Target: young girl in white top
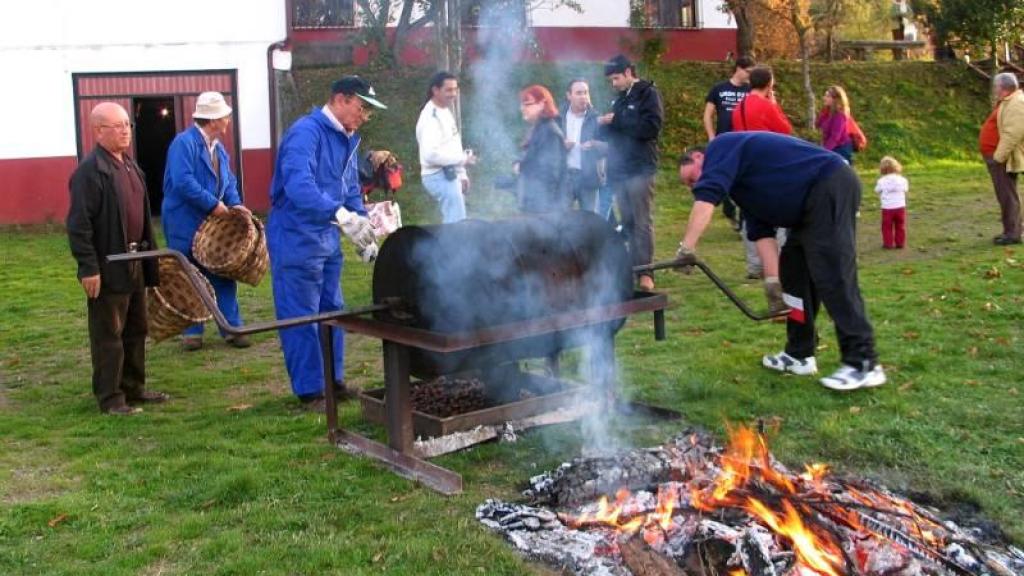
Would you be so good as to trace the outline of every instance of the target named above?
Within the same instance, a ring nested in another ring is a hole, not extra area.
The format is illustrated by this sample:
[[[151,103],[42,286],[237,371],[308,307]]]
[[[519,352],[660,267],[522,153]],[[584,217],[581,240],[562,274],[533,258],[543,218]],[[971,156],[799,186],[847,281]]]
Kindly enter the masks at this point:
[[[880,201],[882,212],[882,223],[883,249],[901,249],[905,247],[906,237],[906,196],[909,188],[909,184],[906,178],[902,176],[902,166],[896,159],[890,156],[884,156],[880,162],[880,169],[881,175],[876,184],[875,190],[880,196]]]

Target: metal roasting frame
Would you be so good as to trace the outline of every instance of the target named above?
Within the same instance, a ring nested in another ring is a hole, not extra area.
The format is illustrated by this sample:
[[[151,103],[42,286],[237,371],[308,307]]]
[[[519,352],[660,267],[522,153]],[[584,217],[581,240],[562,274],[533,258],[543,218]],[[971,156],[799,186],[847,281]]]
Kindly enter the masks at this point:
[[[333,326],[382,340],[385,381],[385,400],[387,444],[380,443],[340,427],[338,420],[338,398],[333,385],[325,385],[326,416],[329,440],[340,448],[378,460],[399,475],[419,482],[446,495],[462,492],[462,477],[457,473],[431,463],[417,456],[414,447],[409,356],[412,349],[441,353],[465,351],[556,332],[593,327],[638,313],[652,312],[655,340],[662,341],[666,336],[664,312],[668,305],[667,295],[659,293],[635,292],[632,299],[617,303],[558,314],[461,333],[443,333],[410,327],[364,317],[371,313],[396,309],[398,303],[378,304],[273,321],[258,322],[239,327],[230,325],[217,306],[215,298],[201,288],[201,279],[184,254],[172,248],[108,255],[108,262],[124,262],[169,257],[176,259],[220,330],[229,335],[247,335],[318,322],[325,383],[335,383]],[[591,344],[596,357],[611,358],[604,365],[594,386],[607,406],[664,418],[679,418],[679,413],[672,410],[617,400],[614,389],[614,332],[605,329]],[[787,313],[757,314],[741,299],[702,261],[695,265],[750,319],[757,321],[783,316]],[[653,271],[683,267],[678,262],[667,261],[634,268],[634,274],[647,274]],[[551,366],[557,370],[557,357],[549,358]]]

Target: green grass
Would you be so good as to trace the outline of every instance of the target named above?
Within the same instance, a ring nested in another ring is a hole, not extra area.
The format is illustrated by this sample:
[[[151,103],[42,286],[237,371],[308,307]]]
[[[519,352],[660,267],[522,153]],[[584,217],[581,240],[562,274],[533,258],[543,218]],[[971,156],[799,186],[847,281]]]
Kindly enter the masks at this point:
[[[465,475],[467,493],[449,499],[400,479],[364,459],[349,456],[326,444],[324,418],[298,411],[290,393],[274,335],[259,335],[249,351],[233,351],[211,337],[203,351],[185,356],[172,342],[149,347],[149,386],[173,394],[174,401],[126,420],[99,416],[90,393],[84,305],[61,229],[2,230],[0,284],[3,313],[0,401],[0,574],[519,574],[535,571],[472,519],[473,508],[486,496],[512,497],[525,478],[574,454],[581,441],[574,425],[529,434],[516,445],[488,445],[438,461]],[[945,162],[907,168],[912,186],[908,250],[897,253],[880,250],[877,199],[866,194],[860,234],[862,285],[892,383],[872,392],[838,395],[822,390],[811,380],[772,375],[758,367],[760,354],[782,346],[783,326],[748,322],[704,278],[663,274],[657,282],[671,297],[668,341],[654,342],[648,318],[634,317],[617,339],[622,388],[630,395],[684,412],[688,420],[721,432],[725,423],[762,418],[777,425],[775,452],[788,464],[820,459],[845,472],[874,476],[897,488],[927,492],[938,499],[976,502],[1019,542],[1024,540],[1024,411],[1021,399],[1022,251],[992,247],[989,241],[998,221],[983,167]],[[703,256],[749,300],[760,303],[759,286],[742,280],[742,249],[733,232],[718,220],[702,245]],[[657,203],[658,257],[670,257],[685,221],[689,199],[666,172],[660,178]],[[379,342],[354,336],[349,340],[347,376],[357,387],[381,386]],[[251,321],[271,317],[267,281],[258,288],[241,288],[242,308]],[[348,302],[367,302],[371,268],[351,263],[343,278]],[[829,322],[822,321],[821,368],[834,369],[838,359]],[[364,423],[352,405],[343,409],[342,424],[380,439],[382,430]],[[641,432],[651,439],[671,431],[661,427]]]
[[[444,498],[327,445],[324,418],[299,411],[290,393],[275,335],[258,335],[248,351],[231,350],[210,335],[205,349],[185,356],[172,341],[149,347],[148,386],[171,393],[174,401],[127,420],[101,417],[92,398],[84,303],[62,228],[0,229],[0,574],[518,574],[538,572],[472,519],[473,508],[486,497],[514,497],[524,479],[577,453],[581,437],[573,424],[528,434],[515,445],[488,445],[437,460],[465,476],[466,494]],[[892,384],[875,391],[839,397],[804,379],[775,376],[758,367],[761,353],[779,350],[785,334],[782,325],[749,323],[704,278],[662,274],[657,283],[671,298],[668,341],[654,342],[648,318],[632,318],[616,342],[623,390],[631,396],[683,411],[689,421],[720,432],[726,422],[764,419],[777,425],[775,452],[788,464],[822,459],[844,472],[875,476],[897,488],[927,492],[938,500],[966,500],[978,504],[1019,543],[1024,542],[1024,412],[1021,397],[1024,250],[994,248],[988,240],[997,230],[997,215],[984,166],[972,159],[976,126],[987,110],[983,84],[950,66],[910,65],[846,65],[816,69],[816,82],[840,81],[848,85],[872,145],[864,164],[889,151],[909,160],[906,173],[911,182],[909,249],[898,253],[880,250],[877,199],[866,191],[860,237],[862,286]],[[392,109],[376,116],[366,129],[366,145],[395,149],[410,169],[400,197],[407,225],[436,220],[436,209],[419,189],[412,132],[425,73],[408,72],[374,79]],[[725,73],[719,64],[668,65],[653,72],[669,104],[666,156],[697,139],[699,111],[708,84]],[[716,221],[701,247],[702,254],[746,299],[761,302],[759,285],[743,281],[742,247],[723,221]],[[657,189],[658,258],[671,257],[685,222],[690,199],[666,169]],[[355,387],[382,386],[379,341],[350,336],[345,375]],[[490,176],[504,170],[500,161],[490,158],[476,175],[469,211],[476,216],[498,216],[511,208],[511,198],[487,189]],[[348,304],[368,303],[372,269],[350,258],[343,280]],[[242,312],[251,322],[273,317],[268,280],[258,288],[240,287]],[[316,102],[336,70],[302,70],[297,78],[301,108]],[[554,84],[563,77],[594,69],[590,64],[561,69],[528,68],[518,73]],[[838,362],[831,325],[823,318],[821,368],[830,371]],[[342,425],[381,439],[382,429],[364,423],[354,405],[342,411]],[[779,65],[784,100],[799,103],[793,65]],[[663,427],[639,428],[636,435],[648,441],[672,432]],[[514,114],[515,98],[496,105],[496,113]],[[875,175],[863,173],[869,190]]]

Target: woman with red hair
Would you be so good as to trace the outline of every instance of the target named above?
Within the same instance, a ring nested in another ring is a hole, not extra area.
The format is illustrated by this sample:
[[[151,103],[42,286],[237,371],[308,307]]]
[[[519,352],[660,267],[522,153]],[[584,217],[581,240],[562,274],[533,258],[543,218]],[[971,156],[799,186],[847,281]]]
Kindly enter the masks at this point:
[[[530,126],[522,147],[522,152],[516,166],[518,174],[517,198],[520,210],[525,213],[541,213],[568,210],[571,204],[565,185],[567,165],[567,152],[564,134],[558,125],[559,110],[550,91],[541,85],[532,85],[520,91],[521,116]]]

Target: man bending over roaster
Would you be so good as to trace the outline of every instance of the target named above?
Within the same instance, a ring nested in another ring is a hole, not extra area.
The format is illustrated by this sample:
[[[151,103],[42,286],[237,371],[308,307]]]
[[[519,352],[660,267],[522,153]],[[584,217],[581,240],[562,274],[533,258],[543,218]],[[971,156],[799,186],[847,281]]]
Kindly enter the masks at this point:
[[[739,132],[719,135],[705,148],[689,148],[679,160],[679,177],[692,190],[695,201],[676,259],[681,264],[694,264],[696,245],[710,222],[715,206],[729,195],[755,225],[769,228],[752,234],[772,235],[771,227],[788,227],[791,233],[781,253],[780,276],[785,301],[791,310],[787,323],[787,345],[783,352],[762,357],[764,367],[803,376],[817,373],[815,354],[817,339],[814,322],[822,302],[835,322],[843,364],[830,376],[819,380],[824,387],[841,391],[884,385],[886,377],[876,357],[873,328],[868,320],[858,283],[855,246],[855,217],[861,199],[861,184],[856,174],[839,155],[794,137],[765,132]]]

